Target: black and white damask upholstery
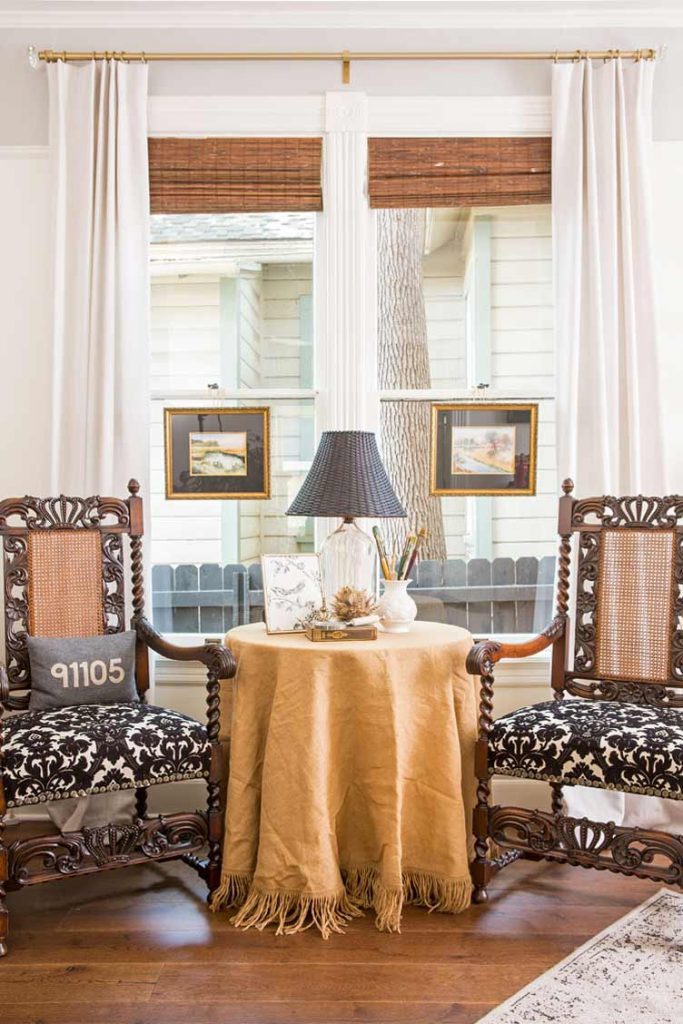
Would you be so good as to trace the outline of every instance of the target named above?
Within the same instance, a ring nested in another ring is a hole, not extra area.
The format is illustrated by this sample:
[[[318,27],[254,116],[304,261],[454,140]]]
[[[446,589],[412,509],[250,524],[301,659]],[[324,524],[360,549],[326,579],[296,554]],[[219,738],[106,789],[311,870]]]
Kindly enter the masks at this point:
[[[513,776],[683,800],[683,709],[651,707],[585,699],[566,699],[559,701],[549,701],[517,710],[495,721],[489,743],[489,768],[492,774]]]
[[[107,705],[84,705],[30,712],[5,719],[2,723],[3,739],[3,773],[5,793],[9,807],[188,779],[207,777],[209,769],[210,750],[205,726],[181,713],[136,702]]]

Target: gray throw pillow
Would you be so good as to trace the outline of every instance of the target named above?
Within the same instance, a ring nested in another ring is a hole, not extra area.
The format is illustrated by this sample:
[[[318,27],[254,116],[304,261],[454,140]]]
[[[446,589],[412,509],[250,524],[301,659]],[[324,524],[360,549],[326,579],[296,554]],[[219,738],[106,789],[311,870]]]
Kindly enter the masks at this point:
[[[137,693],[135,683],[135,631],[81,638],[49,638],[27,637],[31,673],[30,710],[40,710],[83,704],[108,704],[137,700]]]

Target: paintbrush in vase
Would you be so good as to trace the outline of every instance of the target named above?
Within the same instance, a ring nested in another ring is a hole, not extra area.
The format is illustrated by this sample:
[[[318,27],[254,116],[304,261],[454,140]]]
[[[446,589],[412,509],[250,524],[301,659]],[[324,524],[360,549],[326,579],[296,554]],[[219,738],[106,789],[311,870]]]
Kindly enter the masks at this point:
[[[425,527],[421,527],[418,532],[413,550],[410,556],[407,567],[405,571],[405,578],[410,578],[421,548],[424,544],[428,535],[428,531]]]
[[[409,534],[405,542],[397,567],[397,577],[399,580],[407,578],[406,571],[418,537],[414,534]]]
[[[382,573],[385,579],[391,579],[391,572],[388,558],[385,550],[383,541],[379,527],[375,525],[372,529],[372,531],[376,544]]]

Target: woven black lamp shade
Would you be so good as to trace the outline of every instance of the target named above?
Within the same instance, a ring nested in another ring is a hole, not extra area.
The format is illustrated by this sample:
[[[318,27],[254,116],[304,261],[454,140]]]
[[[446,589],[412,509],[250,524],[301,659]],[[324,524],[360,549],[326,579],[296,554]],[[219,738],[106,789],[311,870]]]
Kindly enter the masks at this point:
[[[298,494],[285,514],[294,516],[339,517],[406,517],[406,512],[396,497],[381,460],[374,433],[362,431],[325,431],[322,435],[312,466]]]

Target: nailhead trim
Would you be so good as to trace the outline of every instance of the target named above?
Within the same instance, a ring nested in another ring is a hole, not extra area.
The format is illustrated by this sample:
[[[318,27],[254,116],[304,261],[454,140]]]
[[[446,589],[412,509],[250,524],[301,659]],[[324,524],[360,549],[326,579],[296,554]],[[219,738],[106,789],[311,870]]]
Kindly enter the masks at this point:
[[[51,794],[43,794],[26,798],[18,801],[11,800],[7,802],[7,808],[53,802],[57,800],[81,797],[116,791],[127,791],[145,787],[177,781],[209,777],[209,770],[204,771],[172,774],[158,778],[135,781],[128,785],[121,785],[117,783],[112,783],[107,786],[95,787],[82,790]]]

